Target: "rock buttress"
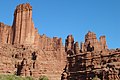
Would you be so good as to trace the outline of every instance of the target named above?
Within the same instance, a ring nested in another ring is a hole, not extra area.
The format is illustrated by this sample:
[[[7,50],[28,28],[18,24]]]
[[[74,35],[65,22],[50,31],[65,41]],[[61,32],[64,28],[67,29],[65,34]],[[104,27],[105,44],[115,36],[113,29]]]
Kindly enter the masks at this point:
[[[0,22],[0,44],[10,44],[11,42],[11,26],[5,25],[5,24]]]

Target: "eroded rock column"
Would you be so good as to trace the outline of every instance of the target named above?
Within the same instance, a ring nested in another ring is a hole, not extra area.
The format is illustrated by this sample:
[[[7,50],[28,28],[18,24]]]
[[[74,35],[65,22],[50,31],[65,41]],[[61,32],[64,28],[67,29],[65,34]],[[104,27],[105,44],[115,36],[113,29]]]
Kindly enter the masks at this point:
[[[34,43],[35,33],[34,25],[32,19],[32,6],[31,8],[30,4],[26,3],[27,4],[21,4],[17,6],[15,11],[14,14],[14,20],[12,28],[13,32],[13,44],[33,44]]]

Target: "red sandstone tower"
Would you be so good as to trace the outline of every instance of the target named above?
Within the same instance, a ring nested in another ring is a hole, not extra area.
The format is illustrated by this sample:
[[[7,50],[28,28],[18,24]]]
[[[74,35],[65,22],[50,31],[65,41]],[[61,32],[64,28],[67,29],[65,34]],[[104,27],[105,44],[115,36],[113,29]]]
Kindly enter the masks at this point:
[[[16,44],[33,44],[34,42],[35,36],[35,32],[34,25],[32,19],[32,6],[29,6],[31,5],[27,3],[25,4],[21,4],[17,6],[15,11],[14,14],[14,19],[12,28],[13,32],[13,42],[11,43]]]

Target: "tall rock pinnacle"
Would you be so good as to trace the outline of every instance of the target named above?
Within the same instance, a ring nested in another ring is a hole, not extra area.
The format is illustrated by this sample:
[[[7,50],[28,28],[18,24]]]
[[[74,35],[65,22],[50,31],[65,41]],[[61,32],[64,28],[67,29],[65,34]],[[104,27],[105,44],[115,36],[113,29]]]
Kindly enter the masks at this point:
[[[66,56],[65,49],[62,43],[62,39],[57,37],[50,38],[44,34],[42,35],[39,34],[38,31],[34,26],[32,19],[32,7],[30,6],[31,5],[27,3],[25,4],[21,4],[16,7],[14,14],[14,19],[12,27],[1,22],[0,23],[0,74],[14,74],[14,73],[19,76],[31,76],[37,78],[38,78],[43,75],[46,75],[49,79],[50,80],[60,80],[61,76],[61,74],[66,64]],[[71,36],[68,39],[67,45],[67,49],[69,49],[73,48],[73,40]],[[76,49],[77,51],[77,48]]]
[[[16,7],[14,14],[14,20],[12,28],[13,32],[13,39],[12,43],[15,44],[33,44],[34,43],[35,33],[34,25],[32,19],[32,5],[31,7],[29,3],[25,3],[27,4],[21,4]]]

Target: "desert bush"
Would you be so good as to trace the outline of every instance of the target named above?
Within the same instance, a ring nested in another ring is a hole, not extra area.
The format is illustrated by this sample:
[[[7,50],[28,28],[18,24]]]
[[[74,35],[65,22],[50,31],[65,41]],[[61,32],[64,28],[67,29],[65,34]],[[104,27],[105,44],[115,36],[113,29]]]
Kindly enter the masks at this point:
[[[13,75],[0,75],[0,80],[35,80],[31,77],[24,77]]]
[[[39,80],[49,80],[47,76],[40,76]]]

